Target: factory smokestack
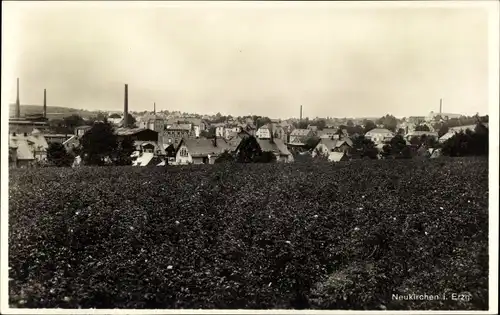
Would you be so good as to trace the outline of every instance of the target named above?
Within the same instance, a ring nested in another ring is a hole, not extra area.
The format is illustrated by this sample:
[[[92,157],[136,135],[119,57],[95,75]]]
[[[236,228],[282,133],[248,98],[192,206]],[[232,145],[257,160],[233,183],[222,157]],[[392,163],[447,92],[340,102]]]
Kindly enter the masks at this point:
[[[44,93],[43,106],[43,117],[46,118],[47,118],[47,104],[46,93],[46,89],[44,89]]]
[[[124,115],[123,122],[124,120],[123,127],[128,127],[128,84],[125,84],[124,99]]]
[[[156,116],[156,104],[154,101],[154,113]]]
[[[302,120],[302,104],[300,107],[300,120]]]
[[[17,90],[16,107],[16,118],[20,118],[20,106],[19,89],[19,78],[17,78]]]
[[[439,114],[441,117],[442,113],[442,99],[440,99],[440,103]]]

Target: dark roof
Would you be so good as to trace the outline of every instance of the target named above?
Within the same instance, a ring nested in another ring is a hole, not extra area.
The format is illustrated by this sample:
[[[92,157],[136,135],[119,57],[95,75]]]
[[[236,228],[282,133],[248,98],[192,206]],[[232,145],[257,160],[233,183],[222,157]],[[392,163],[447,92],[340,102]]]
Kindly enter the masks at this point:
[[[257,141],[262,151],[267,152],[271,152],[278,153],[281,155],[285,155],[287,156],[291,154],[288,149],[287,147],[281,139],[274,139],[274,141],[271,141],[271,139],[257,139]]]
[[[179,144],[177,150],[176,148],[176,153],[182,145],[186,146],[190,155],[193,157],[204,157],[210,155],[216,155],[221,153],[226,150],[230,150],[230,147],[227,143],[223,138],[218,138],[214,142],[214,139],[200,138],[195,139],[189,138],[183,138]],[[216,141],[217,146],[213,145]]]

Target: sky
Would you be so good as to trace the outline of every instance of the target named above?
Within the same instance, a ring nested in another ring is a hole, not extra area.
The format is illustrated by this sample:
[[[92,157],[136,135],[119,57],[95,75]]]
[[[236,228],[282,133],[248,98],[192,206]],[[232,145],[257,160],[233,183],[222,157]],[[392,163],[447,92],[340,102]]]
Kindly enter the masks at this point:
[[[2,75],[2,82],[8,81],[9,102],[14,103],[16,78],[20,78],[20,104],[42,104],[45,87],[49,106],[62,106],[93,110],[123,110],[124,83],[129,84],[129,111],[152,110],[155,101],[157,110],[179,110],[183,112],[230,114],[234,116],[254,114],[276,118],[298,117],[301,104],[304,117],[378,117],[389,113],[398,117],[427,114],[431,111],[439,111],[439,100],[443,98],[443,112],[465,114],[488,113],[488,10],[482,7],[472,8],[426,6],[400,6],[393,2],[383,5],[349,5],[332,2],[308,3],[222,3],[200,2],[195,3],[73,2],[34,3],[2,2],[2,10],[6,10],[4,25],[9,32],[2,46],[9,47],[9,57],[1,61],[10,69]]]

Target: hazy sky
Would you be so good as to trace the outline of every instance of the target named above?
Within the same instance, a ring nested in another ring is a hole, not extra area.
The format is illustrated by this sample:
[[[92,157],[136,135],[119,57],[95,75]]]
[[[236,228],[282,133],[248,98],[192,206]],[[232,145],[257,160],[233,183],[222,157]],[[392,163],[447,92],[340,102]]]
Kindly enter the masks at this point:
[[[99,2],[80,4],[74,2],[36,3],[12,3],[2,9],[8,9],[10,42],[5,42],[13,54],[8,61],[12,74],[2,80],[9,80],[10,103],[15,101],[15,78],[21,78],[21,104],[42,104],[43,88],[47,89],[48,105],[90,109],[119,110],[123,108],[124,83],[129,83],[129,109],[134,111],[151,110],[155,101],[158,110],[166,109],[190,112],[240,115],[253,114],[275,117],[297,117],[302,103],[304,116],[363,117],[391,113],[397,116],[424,115],[439,109],[439,99],[443,98],[443,111],[470,114],[488,112],[488,11],[480,8],[432,8],[402,7],[389,3],[385,7],[359,6],[355,7],[325,2],[314,4],[286,3],[242,3],[146,4]]]

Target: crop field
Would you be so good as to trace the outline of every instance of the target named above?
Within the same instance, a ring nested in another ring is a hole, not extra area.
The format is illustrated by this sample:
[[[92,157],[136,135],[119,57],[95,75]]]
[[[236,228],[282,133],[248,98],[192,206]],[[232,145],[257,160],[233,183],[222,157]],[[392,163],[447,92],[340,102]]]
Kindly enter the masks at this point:
[[[336,164],[222,164],[148,168],[132,167],[110,167],[52,168],[9,171],[9,286],[11,307],[50,308],[199,308],[296,309],[480,310],[488,308],[488,160],[480,158],[435,159],[433,160],[403,160],[355,161]],[[400,300],[394,297],[412,295],[437,295],[435,299]]]

